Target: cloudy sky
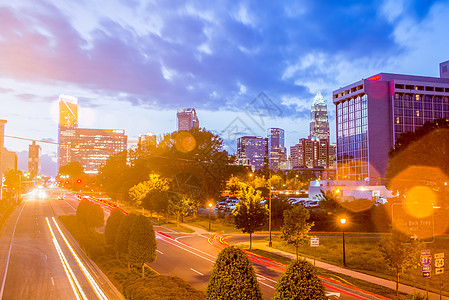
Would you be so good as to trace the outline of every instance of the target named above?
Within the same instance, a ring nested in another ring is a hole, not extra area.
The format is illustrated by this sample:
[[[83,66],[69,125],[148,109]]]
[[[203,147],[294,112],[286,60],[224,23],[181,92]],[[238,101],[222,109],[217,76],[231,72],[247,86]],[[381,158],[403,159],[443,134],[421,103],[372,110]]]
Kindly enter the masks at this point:
[[[7,119],[5,135],[57,142],[57,97],[62,93],[78,97],[80,105],[80,127],[124,129],[132,142],[139,134],[150,132],[161,134],[176,130],[176,109],[186,107],[196,107],[201,126],[221,135],[231,151],[235,148],[235,136],[241,134],[265,135],[268,127],[280,127],[285,130],[287,148],[308,133],[309,111],[314,95],[320,90],[328,103],[332,140],[335,140],[335,114],[331,99],[332,90],[380,72],[398,73],[439,77],[437,64],[449,59],[449,1],[408,0],[364,1],[291,1],[252,0],[248,1],[93,0],[0,0],[0,119]],[[56,146],[49,144],[42,144],[47,173],[55,173]],[[7,137],[4,145],[24,158],[29,142]],[[21,159],[20,166],[26,170],[26,163]]]

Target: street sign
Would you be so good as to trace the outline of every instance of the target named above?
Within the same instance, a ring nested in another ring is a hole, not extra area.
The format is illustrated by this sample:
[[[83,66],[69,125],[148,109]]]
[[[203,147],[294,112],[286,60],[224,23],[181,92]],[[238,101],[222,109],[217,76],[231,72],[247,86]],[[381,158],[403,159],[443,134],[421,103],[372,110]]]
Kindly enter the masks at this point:
[[[431,272],[431,266],[422,266],[422,272]]]
[[[444,268],[435,268],[435,275],[443,274],[444,272]]]
[[[425,266],[430,266],[431,264],[432,257],[430,253],[430,250],[422,250],[421,253],[420,260],[422,265]]]
[[[310,246],[313,247],[318,247],[319,245],[319,238],[310,238]]]
[[[435,259],[435,267],[438,268],[444,267],[444,258],[440,259]]]
[[[431,272],[423,272],[423,277],[428,278],[432,277],[431,276]]]
[[[439,259],[443,258],[444,260],[444,253],[438,253],[434,254],[434,256],[435,259]]]
[[[434,222],[433,215],[427,216],[429,217],[419,218],[409,215],[405,210],[402,203],[396,203],[392,205],[392,218],[394,227],[395,227],[409,236],[413,239],[417,239],[421,241],[428,242],[434,242]]]
[[[434,266],[435,264],[435,275],[443,274],[444,272],[444,253],[437,253],[435,254],[434,255],[435,261]]]

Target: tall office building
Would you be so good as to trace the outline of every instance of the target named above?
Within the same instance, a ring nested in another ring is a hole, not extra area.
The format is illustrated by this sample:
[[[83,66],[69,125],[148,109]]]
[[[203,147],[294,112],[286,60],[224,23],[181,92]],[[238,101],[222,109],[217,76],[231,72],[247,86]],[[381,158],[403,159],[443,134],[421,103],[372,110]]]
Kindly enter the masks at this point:
[[[270,169],[279,169],[282,162],[286,161],[286,149],[284,145],[284,130],[279,128],[269,128],[267,133],[268,137],[268,160]]]
[[[440,77],[443,78],[449,78],[449,60],[441,63],[440,64]]]
[[[311,110],[310,130],[309,139],[316,137],[321,140],[325,140],[329,141],[329,124],[328,119],[327,104],[320,92],[318,92],[314,98]]]
[[[75,131],[75,136],[72,143],[71,161],[79,162],[84,169],[84,172],[94,174],[98,173],[100,166],[105,163],[109,156],[113,155],[126,150],[127,148],[127,137],[125,134],[124,130],[96,129],[78,128]]]
[[[316,138],[307,139],[303,138],[299,140],[299,143],[295,145],[290,147],[290,155],[293,169],[306,168],[324,168],[322,169],[330,168],[329,153],[329,145],[328,140],[324,139],[321,140],[315,137]]]
[[[38,146],[34,140],[30,146],[29,144],[29,149],[28,154],[29,158],[28,159],[28,172],[32,174],[32,176],[35,176],[39,174],[39,163],[40,149],[41,149],[39,145]]]
[[[72,142],[75,136],[75,130],[78,125],[78,99],[74,97],[60,94],[59,99],[59,120],[58,141],[59,145],[58,150],[58,170],[63,166],[71,162],[71,154]]]
[[[356,180],[364,180],[373,185],[383,183],[388,163],[388,153],[401,133],[414,130],[426,122],[441,118],[449,119],[449,78],[445,78],[442,71],[441,78],[381,73],[339,89],[333,92],[333,102],[336,106],[337,140],[337,179]],[[444,66],[440,65],[441,72]]]
[[[244,159],[248,159],[248,165],[253,166],[257,168],[262,168],[267,165],[268,159],[267,160],[268,144],[268,139],[266,138],[254,136],[244,136],[237,139],[237,157],[239,161],[243,161]]]
[[[180,109],[177,111],[178,127],[178,131],[186,131],[190,130],[194,128],[199,128],[199,121],[196,112],[194,108],[188,108],[184,109]]]

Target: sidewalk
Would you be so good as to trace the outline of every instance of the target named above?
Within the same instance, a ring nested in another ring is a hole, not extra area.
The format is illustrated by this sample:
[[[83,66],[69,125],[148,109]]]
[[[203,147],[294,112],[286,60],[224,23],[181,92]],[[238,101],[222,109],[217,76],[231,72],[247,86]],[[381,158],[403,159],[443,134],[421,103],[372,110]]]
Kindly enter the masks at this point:
[[[395,290],[396,288],[396,282],[369,275],[327,263],[315,260],[315,265],[318,267],[342,274],[365,281],[369,282]],[[280,250],[274,248],[268,247],[265,241],[261,242],[253,241],[253,247],[275,254],[289,258],[296,259],[296,255]],[[405,293],[410,294],[414,292],[418,292],[425,295],[426,291],[402,284],[399,284],[399,291]],[[429,299],[434,300],[440,299],[440,295],[438,294],[429,292]],[[302,257],[313,264],[314,260],[312,259]],[[449,300],[449,297],[443,295],[441,299],[448,300]],[[243,244],[250,244],[249,243],[240,243]]]

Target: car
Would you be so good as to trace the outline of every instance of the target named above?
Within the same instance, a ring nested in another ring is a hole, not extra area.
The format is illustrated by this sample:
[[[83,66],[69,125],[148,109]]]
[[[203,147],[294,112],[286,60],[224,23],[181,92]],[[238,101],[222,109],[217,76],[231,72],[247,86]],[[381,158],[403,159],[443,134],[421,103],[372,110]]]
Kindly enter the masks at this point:
[[[306,198],[290,198],[287,200],[289,204],[294,205],[298,204],[302,204],[306,201],[308,201],[308,199]]]
[[[305,201],[303,202],[303,206],[307,208],[315,208],[319,207],[320,203],[320,201],[318,200],[308,200],[310,201]]]
[[[60,200],[64,200],[64,197],[62,196],[58,196],[58,198],[56,199]]]

